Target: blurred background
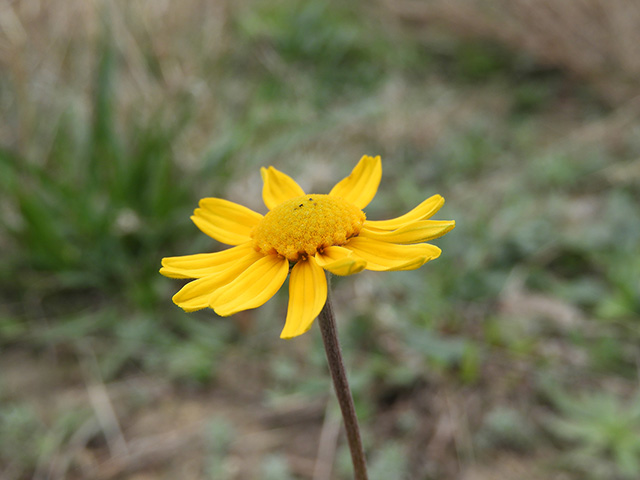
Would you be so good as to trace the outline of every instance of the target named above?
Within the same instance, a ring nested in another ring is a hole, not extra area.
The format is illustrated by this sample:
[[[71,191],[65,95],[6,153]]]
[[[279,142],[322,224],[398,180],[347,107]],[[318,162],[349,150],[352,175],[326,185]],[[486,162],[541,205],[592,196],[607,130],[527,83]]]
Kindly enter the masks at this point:
[[[373,480],[640,479],[640,4],[634,0],[383,0],[368,2],[269,0],[64,0],[0,0],[0,479],[202,479],[225,480],[350,479],[351,466],[317,328],[291,342],[278,339],[288,301],[286,287],[262,308],[221,319],[210,310],[186,315],[170,301],[182,283],[158,275],[161,257],[223,249],[188,220],[200,197],[223,197],[263,212],[259,167],[272,165],[296,178],[306,191],[323,193],[350,171],[363,154],[382,155],[384,173],[379,193],[366,212],[371,220],[397,217],[436,192],[448,200],[435,219],[456,219],[458,228],[435,242],[444,254],[416,272],[365,273],[333,282],[339,327]]]

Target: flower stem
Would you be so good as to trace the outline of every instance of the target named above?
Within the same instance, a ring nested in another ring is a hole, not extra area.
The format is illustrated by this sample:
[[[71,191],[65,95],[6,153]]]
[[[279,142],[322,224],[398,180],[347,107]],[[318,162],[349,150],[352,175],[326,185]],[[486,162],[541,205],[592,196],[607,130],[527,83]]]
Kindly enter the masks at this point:
[[[341,409],[354,469],[354,480],[368,480],[366,462],[351,391],[347,379],[338,338],[336,324],[330,296],[328,292],[327,300],[318,318],[328,362],[337,398]]]

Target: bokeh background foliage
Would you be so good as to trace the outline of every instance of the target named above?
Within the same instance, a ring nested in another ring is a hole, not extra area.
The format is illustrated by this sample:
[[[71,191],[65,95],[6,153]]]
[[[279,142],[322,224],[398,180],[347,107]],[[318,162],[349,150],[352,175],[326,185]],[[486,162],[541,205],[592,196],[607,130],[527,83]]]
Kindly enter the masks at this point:
[[[226,197],[262,212],[258,167],[271,164],[293,175],[309,191],[324,192],[351,169],[362,154],[381,154],[385,171],[380,192],[366,212],[370,218],[396,217],[435,192],[448,199],[438,218],[456,218],[458,228],[437,242],[443,257],[416,272],[359,275],[333,282],[341,332],[373,478],[440,479],[632,479],[640,477],[640,392],[638,388],[640,297],[640,6],[628,0],[584,0],[571,2],[494,0],[335,2],[185,0],[181,2],[0,1],[0,344],[0,478],[122,478],[303,479],[350,478],[350,468],[317,331],[290,342],[278,340],[286,306],[286,290],[260,309],[222,320],[210,311],[186,315],[169,301],[180,284],[157,275],[161,257],[221,249],[198,231],[187,218],[201,196]]]

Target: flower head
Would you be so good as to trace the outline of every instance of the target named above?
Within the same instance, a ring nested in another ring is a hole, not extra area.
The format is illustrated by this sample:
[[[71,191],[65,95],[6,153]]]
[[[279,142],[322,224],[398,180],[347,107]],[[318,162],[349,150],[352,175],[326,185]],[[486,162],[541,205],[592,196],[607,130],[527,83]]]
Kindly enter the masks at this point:
[[[324,306],[327,296],[326,270],[337,275],[350,275],[366,269],[375,271],[412,270],[439,256],[440,248],[423,242],[442,236],[455,227],[455,222],[426,220],[443,206],[444,200],[439,194],[432,196],[406,214],[391,220],[375,221],[367,220],[363,210],[375,196],[381,179],[382,170],[380,157],[363,156],[350,175],[335,185],[328,195],[306,194],[292,178],[272,167],[261,169],[263,181],[263,200],[270,211],[264,216],[236,203],[216,198],[203,198],[191,218],[204,233],[217,240],[234,247],[218,252],[163,258],[160,273],[168,277],[195,279],[184,286],[173,298],[174,303],[189,312],[211,307],[219,315],[226,316],[263,305],[279,290],[290,273],[288,311],[281,338],[293,338],[307,331]]]

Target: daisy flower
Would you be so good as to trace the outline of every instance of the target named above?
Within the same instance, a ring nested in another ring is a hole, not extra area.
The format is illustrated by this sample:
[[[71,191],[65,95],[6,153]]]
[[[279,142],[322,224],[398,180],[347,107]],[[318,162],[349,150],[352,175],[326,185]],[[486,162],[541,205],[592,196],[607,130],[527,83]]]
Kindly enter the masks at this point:
[[[260,169],[264,184],[262,195],[269,212],[264,216],[244,206],[220,198],[203,198],[191,218],[200,230],[219,242],[234,246],[220,252],[171,257],[162,259],[161,274],[173,278],[194,280],[186,284],[173,298],[174,303],[189,312],[211,307],[219,316],[227,316],[263,305],[279,290],[290,273],[288,310],[281,338],[292,338],[307,332],[327,300],[327,282],[324,270],[340,276],[355,274],[365,269],[376,271],[413,270],[438,257],[442,251],[437,247],[423,242],[440,237],[455,227],[455,222],[428,220],[445,202],[440,195],[432,196],[404,215],[390,220],[368,220],[363,210],[375,196],[381,179],[382,169],[380,157],[363,156],[349,176],[338,182],[328,194],[307,194],[292,178],[272,167]]]

